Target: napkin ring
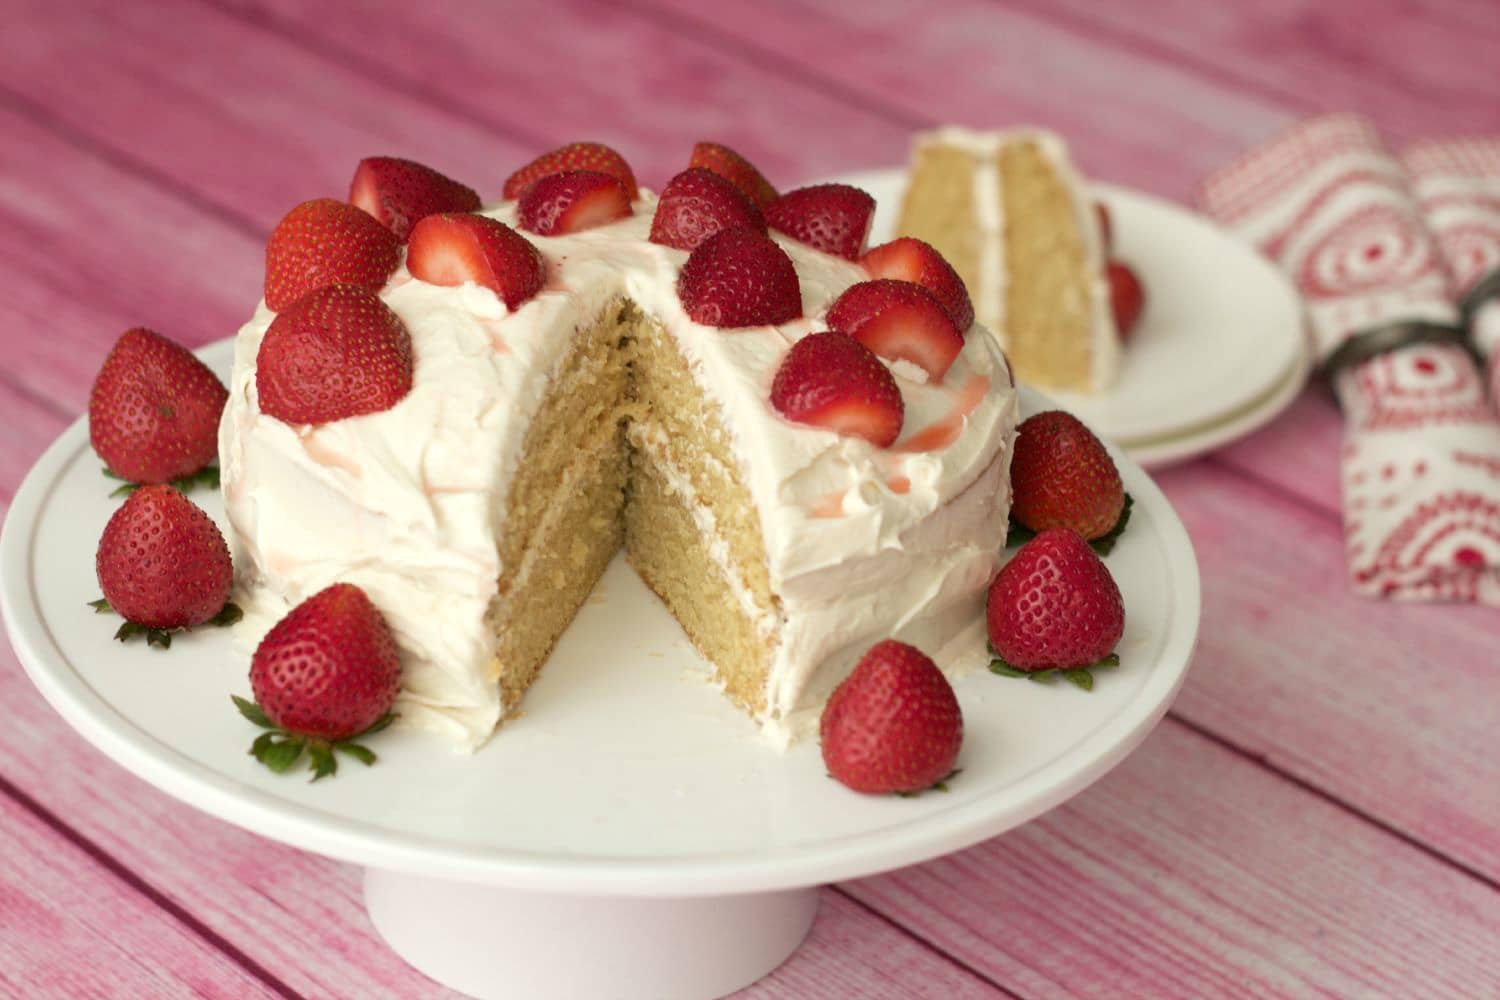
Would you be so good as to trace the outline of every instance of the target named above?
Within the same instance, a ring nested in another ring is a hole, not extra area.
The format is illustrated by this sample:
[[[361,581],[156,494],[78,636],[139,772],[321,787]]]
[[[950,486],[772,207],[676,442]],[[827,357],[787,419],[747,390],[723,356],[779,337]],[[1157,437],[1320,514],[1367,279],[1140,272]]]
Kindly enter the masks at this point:
[[[1484,276],[1465,294],[1458,305],[1463,325],[1467,329],[1472,329],[1474,317],[1489,300],[1500,297],[1500,267]]]
[[[1380,354],[1418,344],[1449,344],[1462,347],[1479,361],[1463,327],[1420,321],[1400,321],[1361,331],[1347,339],[1322,363],[1322,375],[1331,381],[1343,370],[1357,366]],[[1494,291],[1500,294],[1500,283]]]

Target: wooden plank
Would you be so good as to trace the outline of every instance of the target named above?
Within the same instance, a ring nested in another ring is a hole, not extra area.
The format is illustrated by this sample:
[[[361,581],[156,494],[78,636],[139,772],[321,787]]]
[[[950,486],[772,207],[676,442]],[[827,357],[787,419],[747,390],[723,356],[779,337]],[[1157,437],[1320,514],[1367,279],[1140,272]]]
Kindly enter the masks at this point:
[[[959,854],[847,886],[849,891],[1018,993],[1034,1000],[1077,996],[1354,997],[1446,998],[1500,995],[1500,893],[1289,784],[1169,721],[1133,757],[1090,790],[1031,824]]]
[[[0,267],[13,277],[8,294],[7,374],[64,413],[82,413],[92,381],[112,342],[129,326],[144,325],[192,347],[229,335],[252,309],[263,278],[263,243],[232,224],[210,216],[161,184],[127,173],[0,102],[0,131],[9,139],[0,148],[0,232]]]
[[[292,205],[311,197],[345,195],[356,163],[364,156],[387,153],[411,156],[464,179],[484,192],[496,192],[510,164],[530,152],[530,144],[505,138],[431,104],[379,84],[273,35],[248,28],[244,21],[190,0],[150,4],[112,4],[98,0],[72,5],[65,17],[43,0],[13,0],[0,41],[0,65],[7,67],[0,100],[109,151],[128,169],[177,187],[201,205],[253,233],[267,232]]]
[[[1103,5],[1074,0],[1057,3],[1020,0],[1030,12],[1089,39],[1166,62],[1175,62],[1204,77],[1305,113],[1336,109],[1358,110],[1376,117],[1394,140],[1493,130],[1496,123],[1494,65],[1500,58],[1500,19],[1493,5],[1425,4],[1380,5],[1304,0],[1274,0],[1232,12],[1184,0],[1154,5],[1149,19],[1128,5]]]
[[[78,845],[14,799],[0,793],[0,832],[7,846],[0,859],[0,991],[12,997],[111,996],[128,995],[161,997],[202,996],[274,997],[278,992],[128,885]]]
[[[1494,610],[1480,607],[1396,603],[1355,597],[1347,591],[1341,526],[1332,516],[1199,463],[1170,473],[1164,480],[1197,548],[1203,580],[1203,627],[1193,670],[1174,711],[1290,773],[1500,882],[1500,755],[1496,754],[1495,705],[1500,702],[1500,671],[1496,671]]]
[[[802,947],[788,962],[754,985],[733,995],[741,1000],[843,1000],[850,997],[899,1000],[913,998],[958,998],[994,996],[998,991],[981,978],[935,953],[932,949],[839,892],[823,890],[820,911],[810,935]]]

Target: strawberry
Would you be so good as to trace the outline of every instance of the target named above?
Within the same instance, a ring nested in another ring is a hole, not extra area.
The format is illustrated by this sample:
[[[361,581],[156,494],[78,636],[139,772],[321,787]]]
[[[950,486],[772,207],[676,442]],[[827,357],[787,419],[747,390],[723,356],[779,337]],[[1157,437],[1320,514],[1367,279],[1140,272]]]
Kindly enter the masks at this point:
[[[876,279],[849,286],[830,307],[826,318],[829,327],[852,337],[882,357],[909,361],[924,369],[932,381],[940,381],[963,348],[964,338],[938,300],[922,286],[911,282],[889,279]]]
[[[434,214],[421,219],[412,230],[408,247],[407,266],[413,276],[430,284],[450,286],[471,282],[494,291],[512,311],[536,295],[545,283],[545,266],[542,256],[533,244],[508,226],[480,215],[466,214]]]
[[[875,209],[875,200],[863,190],[844,184],[822,184],[786,192],[765,209],[770,227],[819,250],[856,261],[863,252]]]
[[[1113,229],[1111,212],[1105,203],[1096,201],[1093,206],[1100,234],[1101,244],[1106,255],[1111,251],[1113,243]]]
[[[820,720],[821,753],[830,776],[855,791],[868,794],[914,793],[933,787],[952,775],[963,737],[962,713],[950,683],[930,658],[912,646],[890,639],[872,646],[827,701]]]
[[[727,179],[758,207],[763,210],[778,197],[777,191],[756,168],[738,153],[726,146],[711,142],[695,143],[690,160],[690,167],[707,169]]]
[[[141,487],[124,501],[107,523],[96,550],[96,573],[104,598],[92,604],[100,612],[115,611],[127,621],[115,635],[121,642],[143,632],[151,646],[170,646],[168,630],[194,627],[212,621],[223,625],[239,618],[239,610],[228,604],[232,580],[231,557],[221,532],[206,513],[175,489],[158,483]]]
[[[1124,610],[1120,591],[1104,563],[1077,533],[1067,529],[1053,529],[1041,532],[1018,551],[993,579],[987,597],[987,630],[992,647],[1004,666],[1027,672],[1057,668],[1066,669],[1092,666],[1110,658],[1124,631]]]
[[[373,292],[355,285],[335,284],[316,290],[276,317],[266,331],[257,354],[256,384],[261,412],[290,424],[317,424],[390,409],[410,391],[413,375],[412,345],[404,323]]]
[[[690,251],[705,239],[725,229],[744,228],[765,234],[767,227],[762,211],[732,183],[714,172],[701,168],[690,168],[673,177],[664,188],[657,205],[649,237],[652,242]]]
[[[773,380],[770,399],[775,409],[790,420],[865,439],[878,447],[887,447],[898,438],[904,418],[904,401],[892,374],[868,348],[841,332],[825,331],[806,336],[794,344],[783,359]]]
[[[974,320],[974,310],[964,282],[943,256],[930,244],[912,237],[902,237],[871,249],[860,259],[860,263],[873,278],[887,278],[913,282],[926,288],[945,309],[961,333],[967,332]]]
[[[356,284],[378,291],[400,263],[400,242],[393,233],[369,214],[349,204],[326,198],[302,203],[290,211],[275,227],[266,246],[265,300],[268,308],[279,311],[320,287],[334,283]]]
[[[590,171],[608,174],[616,178],[623,187],[628,201],[634,201],[638,195],[638,188],[632,170],[620,154],[608,146],[594,142],[574,142],[544,154],[511,175],[505,182],[502,196],[508,200],[520,199],[532,185],[542,178],[552,174],[575,171]]]
[[[250,753],[278,774],[290,768],[306,749],[316,780],[336,772],[335,750],[343,752],[367,764],[375,763],[375,754],[352,740],[381,730],[395,718],[389,713],[400,689],[401,667],[394,636],[381,613],[358,586],[338,582],[304,600],[270,629],[253,654],[249,676],[256,703],[235,696],[234,701],[244,716],[267,730],[257,738]]]
[[[217,429],[228,392],[216,375],[185,348],[149,330],[134,327],[118,339],[95,378],[90,396],[88,415],[91,445],[114,476],[138,483],[161,483],[192,476],[217,458]]]
[[[1108,262],[1107,275],[1110,287],[1111,304],[1117,328],[1122,339],[1128,339],[1134,331],[1144,308],[1144,289],[1134,271],[1126,265],[1116,260]]]
[[[351,184],[348,201],[369,214],[391,230],[399,240],[405,241],[416,223],[425,216],[445,212],[473,212],[479,209],[481,201],[474,190],[420,163],[393,157],[371,157],[360,161]]]
[[[546,175],[530,186],[521,197],[518,207],[520,227],[543,236],[560,236],[603,225],[631,214],[630,199],[620,181],[611,175],[593,171],[571,171]]]
[[[731,328],[785,323],[802,315],[801,291],[795,268],[787,253],[767,236],[744,228],[721,231],[700,243],[691,253],[678,278],[677,294],[690,319],[703,325]]]
[[[1036,533],[1055,528],[1070,528],[1088,541],[1105,537],[1120,523],[1126,500],[1119,472],[1100,440],[1070,413],[1054,410],[1035,414],[1019,424],[1011,462],[1012,518]]]

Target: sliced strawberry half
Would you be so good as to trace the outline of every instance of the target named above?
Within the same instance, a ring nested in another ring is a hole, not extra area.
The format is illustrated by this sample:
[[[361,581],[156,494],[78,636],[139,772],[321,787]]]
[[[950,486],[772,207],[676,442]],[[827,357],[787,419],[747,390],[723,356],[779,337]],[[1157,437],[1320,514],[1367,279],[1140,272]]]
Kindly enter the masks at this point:
[[[584,170],[550,174],[533,183],[521,197],[518,207],[520,227],[538,235],[551,236],[565,235],[607,224],[631,214],[631,199],[619,180],[611,174]]]
[[[792,190],[781,196],[765,210],[770,227],[819,250],[856,261],[863,252],[875,209],[875,200],[867,193],[848,184],[824,184]]]
[[[355,284],[378,291],[400,263],[400,242],[393,233],[369,214],[345,202],[324,198],[302,203],[290,211],[273,230],[266,247],[265,301],[268,308],[280,311],[314,290],[333,283]]]
[[[406,265],[414,277],[434,285],[454,286],[469,282],[492,289],[512,311],[536,295],[545,283],[545,268],[542,256],[533,244],[508,226],[483,216],[471,214],[437,214],[422,218],[411,232]]]
[[[690,161],[690,167],[699,167],[712,171],[729,181],[752,201],[759,209],[764,209],[777,199],[778,192],[751,163],[731,148],[714,142],[699,142],[694,145]]]
[[[391,230],[400,240],[406,240],[416,222],[429,215],[446,212],[472,212],[480,209],[480,198],[474,190],[420,163],[393,157],[370,157],[361,161],[351,182],[349,202],[365,211]]]
[[[827,317],[829,327],[855,339],[880,356],[893,360],[904,360],[920,366],[934,382],[941,380],[963,348],[964,338],[949,315],[931,293],[915,283],[890,279],[876,279],[852,285],[830,307]]]
[[[911,237],[902,237],[871,249],[861,258],[860,263],[873,278],[886,278],[916,283],[930,291],[947,312],[960,332],[966,332],[974,321],[974,310],[964,282],[940,252],[924,241]]]
[[[608,174],[620,182],[630,202],[638,196],[637,183],[630,167],[623,157],[611,147],[595,142],[574,142],[543,154],[511,175],[505,182],[503,196],[507,199],[520,199],[532,185],[544,177],[563,172],[590,171]]]
[[[904,400],[891,373],[870,350],[852,338],[835,330],[808,335],[795,343],[784,358],[774,378],[770,398],[775,409],[789,420],[868,440],[878,447],[888,447],[899,436],[904,418]]]
[[[704,240],[726,229],[747,228],[763,234],[768,228],[761,210],[733,184],[716,173],[703,168],[690,168],[673,177],[663,189],[655,211],[649,238],[653,242],[689,251],[693,250]]]
[[[1144,308],[1144,289],[1138,277],[1132,269],[1120,261],[1112,260],[1107,265],[1107,276],[1110,287],[1111,304],[1116,326],[1122,339],[1127,339],[1133,334]]]
[[[289,424],[318,424],[389,409],[407,395],[413,383],[412,341],[401,319],[374,293],[356,285],[334,284],[315,290],[278,315],[269,326],[258,349],[255,379],[261,412]]]
[[[677,289],[679,300],[692,320],[703,325],[730,328],[782,324],[802,316],[801,292],[795,268],[788,254],[769,237],[748,229],[729,229],[713,235],[694,248],[678,278]]]

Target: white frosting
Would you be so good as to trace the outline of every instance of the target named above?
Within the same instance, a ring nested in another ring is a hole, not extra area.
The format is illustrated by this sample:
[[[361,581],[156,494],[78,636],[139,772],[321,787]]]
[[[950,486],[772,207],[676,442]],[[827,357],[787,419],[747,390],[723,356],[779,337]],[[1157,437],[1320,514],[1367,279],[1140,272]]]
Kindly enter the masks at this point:
[[[1101,229],[1083,179],[1073,166],[1064,141],[1055,133],[1037,129],[977,131],[957,126],[946,126],[916,136],[916,150],[928,145],[951,146],[968,152],[976,163],[972,178],[976,228],[979,234],[978,288],[972,290],[977,320],[998,334],[1002,347],[1007,347],[1005,307],[1006,273],[1004,234],[1003,175],[999,167],[999,155],[1006,145],[1019,141],[1032,142],[1049,162],[1070,195],[1076,230],[1082,241],[1086,267],[1092,278],[1087,286],[1091,367],[1090,388],[1096,392],[1106,389],[1117,377],[1120,360],[1120,338],[1114,322]]]
[[[253,642],[289,607],[337,579],[361,585],[389,619],[402,651],[404,679],[398,706],[405,720],[443,734],[470,750],[486,741],[502,714],[498,689],[490,670],[494,642],[484,618],[501,574],[496,545],[526,431],[576,330],[622,294],[660,321],[676,341],[704,392],[719,405],[743,479],[761,520],[771,585],[780,605],[779,639],[767,692],[766,735],[779,744],[791,739],[864,646],[888,635],[930,632],[930,652],[976,615],[1007,531],[1009,452],[1016,416],[1010,372],[992,336],[972,334],[943,382],[931,385],[896,373],[907,406],[903,437],[890,449],[784,420],[769,405],[769,386],[789,344],[823,325],[820,317],[843,288],[867,277],[858,266],[777,236],[798,267],[805,317],[777,327],[724,330],[692,323],[674,291],[686,253],[647,242],[655,198],[644,192],[631,219],[562,238],[528,236],[551,262],[548,289],[512,313],[485,288],[428,286],[400,268],[381,294],[412,334],[415,362],[413,391],[391,410],[310,428],[288,426],[258,410],[253,370],[259,343],[274,314],[262,305],[240,332],[220,443],[224,491],[247,614],[244,635]],[[931,450],[902,450],[940,424],[953,425],[953,440]],[[721,543],[726,580],[750,599]],[[513,203],[484,213],[514,225]],[[701,532],[714,536],[707,508],[695,515]]]

